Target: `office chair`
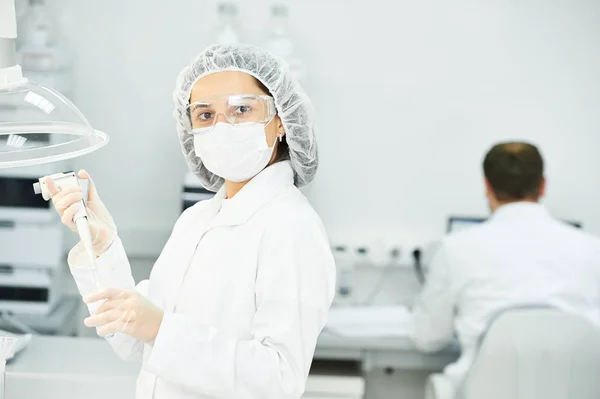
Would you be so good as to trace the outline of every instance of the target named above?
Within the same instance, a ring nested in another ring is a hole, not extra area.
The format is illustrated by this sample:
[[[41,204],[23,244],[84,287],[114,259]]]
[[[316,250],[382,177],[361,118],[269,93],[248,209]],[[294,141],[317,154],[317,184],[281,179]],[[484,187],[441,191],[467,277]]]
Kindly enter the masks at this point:
[[[600,399],[600,329],[581,317],[568,314],[555,309],[543,308],[523,308],[505,311],[496,318],[482,341],[479,351],[462,387],[454,397],[459,399]],[[426,388],[427,398],[446,399],[451,391],[449,383],[440,375],[431,375]]]

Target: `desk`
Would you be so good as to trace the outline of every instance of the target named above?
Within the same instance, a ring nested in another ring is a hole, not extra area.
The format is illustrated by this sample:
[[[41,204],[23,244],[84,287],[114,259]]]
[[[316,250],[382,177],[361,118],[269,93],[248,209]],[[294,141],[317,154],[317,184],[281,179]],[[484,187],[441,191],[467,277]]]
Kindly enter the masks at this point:
[[[34,336],[28,347],[14,358],[7,366],[6,385],[6,397],[22,399],[107,399],[130,399],[135,397],[135,380],[140,368],[139,363],[130,363],[120,360],[104,340],[95,338],[82,338],[47,336]],[[319,340],[315,358],[320,359],[341,359],[361,361],[366,384],[366,399],[386,398],[423,399],[419,390],[425,384],[418,378],[424,378],[428,373],[441,370],[446,364],[456,359],[458,352],[453,349],[430,355],[420,353],[414,349],[407,338],[382,339],[368,338],[341,338],[324,331]],[[386,367],[401,370],[391,375],[385,372]],[[416,386],[408,395],[406,387],[411,384]],[[401,397],[393,393],[402,392]]]
[[[131,399],[135,397],[135,381],[140,368],[140,364],[123,362],[103,339],[48,336],[34,336],[30,344],[7,365],[6,378],[6,397],[22,399],[108,399]]]
[[[315,358],[322,359],[340,359],[361,361],[364,373],[377,369],[384,369],[388,368],[431,371],[439,371],[458,358],[459,350],[457,346],[453,346],[443,351],[431,354],[426,354],[416,350],[408,338],[403,337],[387,338],[359,338],[341,337],[325,331],[319,336]]]
[[[446,365],[455,361],[459,355],[459,347],[455,345],[437,353],[427,354],[417,351],[407,337],[385,338],[368,338],[340,337],[325,330],[319,338],[315,355],[315,359],[340,359],[351,360],[360,362],[366,387],[365,399],[423,399],[425,383],[427,376],[432,373],[441,371]]]

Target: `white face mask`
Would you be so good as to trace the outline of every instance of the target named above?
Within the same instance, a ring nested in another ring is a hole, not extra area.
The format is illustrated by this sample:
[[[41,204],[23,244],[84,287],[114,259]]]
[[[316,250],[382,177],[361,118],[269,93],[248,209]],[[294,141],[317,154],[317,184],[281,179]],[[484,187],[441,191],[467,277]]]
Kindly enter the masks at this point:
[[[218,176],[233,182],[242,182],[251,179],[264,169],[271,159],[275,142],[270,148],[266,141],[264,125],[260,123],[247,123],[235,125],[219,122],[208,132],[201,128],[192,130],[196,155],[200,157],[207,169]]]

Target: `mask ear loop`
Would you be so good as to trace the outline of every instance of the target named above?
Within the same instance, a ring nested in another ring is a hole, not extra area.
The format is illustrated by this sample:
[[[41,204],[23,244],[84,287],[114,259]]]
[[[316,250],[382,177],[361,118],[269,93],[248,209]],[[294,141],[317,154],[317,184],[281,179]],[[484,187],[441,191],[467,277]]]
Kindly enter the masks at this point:
[[[271,147],[268,148],[273,148],[278,140],[280,141],[278,142],[282,142],[283,138],[283,134],[279,133],[276,138],[275,141]],[[272,122],[277,114],[275,113],[267,123],[265,124],[264,125],[265,128]]]
[[[271,119],[267,124],[267,125],[271,123],[274,119],[277,114],[277,110],[275,105],[274,103],[274,99],[271,97],[270,96],[271,101],[269,102],[269,106],[270,112],[274,113],[273,114],[273,116]],[[279,142],[281,143],[283,139],[283,135],[284,134],[280,133],[278,135]]]
[[[279,134],[275,139],[275,140],[272,145],[273,146],[269,146],[269,148],[273,151],[279,137],[279,141],[281,142],[282,138],[281,139],[281,134]],[[268,146],[268,141],[267,144]]]

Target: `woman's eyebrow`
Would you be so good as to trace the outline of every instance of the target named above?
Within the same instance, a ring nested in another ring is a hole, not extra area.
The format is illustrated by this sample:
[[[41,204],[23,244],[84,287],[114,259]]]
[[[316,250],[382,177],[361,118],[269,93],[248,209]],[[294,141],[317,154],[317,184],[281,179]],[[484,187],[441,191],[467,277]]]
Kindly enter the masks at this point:
[[[193,103],[192,106],[193,109],[200,108],[209,108],[210,106],[210,104],[204,103]]]

